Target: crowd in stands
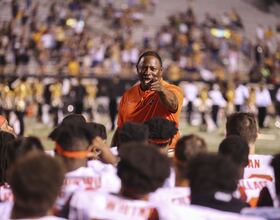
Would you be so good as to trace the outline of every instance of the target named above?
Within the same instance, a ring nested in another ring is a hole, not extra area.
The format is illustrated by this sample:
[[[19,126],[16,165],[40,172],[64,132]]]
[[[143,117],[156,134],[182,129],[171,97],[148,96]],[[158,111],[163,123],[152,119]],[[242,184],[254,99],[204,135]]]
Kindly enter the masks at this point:
[[[169,22],[158,30],[155,36],[150,36],[148,28],[144,28],[145,33],[140,41],[136,41],[132,34],[135,28],[142,25],[142,20],[145,15],[153,12],[158,2],[154,0],[146,1],[135,0],[119,5],[113,1],[77,1],[73,0],[63,1],[21,1],[14,0],[2,3],[12,14],[7,18],[1,20],[0,41],[0,73],[13,73],[21,75],[28,74],[42,75],[47,74],[58,75],[94,75],[110,76],[115,75],[132,78],[134,77],[134,66],[140,52],[147,48],[153,48],[168,58],[164,64],[167,69],[166,74],[167,79],[174,81],[182,79],[221,80],[239,78],[257,82],[263,79],[270,83],[279,83],[279,28],[272,26],[266,27],[259,25],[256,30],[255,39],[249,39],[245,31],[246,29],[238,12],[234,9],[225,12],[220,16],[207,13],[202,22],[198,22],[195,12],[190,7],[185,11],[169,17]]]
[[[268,27],[258,26],[255,35],[256,39],[249,39],[244,30],[246,27],[242,24],[242,19],[235,9],[224,13],[219,17],[208,13],[202,22],[198,22],[195,13],[192,8],[188,8],[187,12],[183,12],[169,17],[169,23],[161,28],[157,35],[156,39],[157,47],[167,54],[171,54],[171,60],[166,73],[167,78],[175,81],[181,78],[212,80],[231,80],[237,78],[246,79],[251,82],[258,82],[264,79],[268,82],[273,83],[278,83],[279,79],[279,33],[277,27]],[[243,64],[250,68],[242,68]]]
[[[11,11],[10,19],[1,21],[0,42],[0,74],[7,73],[14,73],[20,75],[30,74],[41,75],[47,74],[56,75],[81,75],[85,76],[90,74],[105,75],[117,74],[132,75],[131,65],[135,64],[138,56],[139,50],[131,36],[132,26],[140,24],[144,13],[157,3],[154,1],[130,1],[128,5],[126,4],[119,6],[112,1],[77,1],[73,0],[65,1],[20,1],[14,0],[6,3],[5,7]],[[98,22],[106,28],[98,28]]]
[[[226,136],[221,142],[216,153],[207,152],[207,141],[195,134],[182,135],[173,149],[169,147],[172,139],[177,131],[174,123],[162,118],[154,118],[144,123],[136,123],[126,122],[118,134],[119,144],[111,149],[106,141],[106,130],[104,125],[87,121],[81,114],[69,114],[63,120],[49,135],[55,146],[53,151],[46,151],[38,138],[34,137],[17,137],[3,116],[1,120],[0,165],[1,163],[0,208],[1,219],[71,219],[75,220],[98,219],[197,219],[236,219],[259,220],[264,219],[275,220],[280,218],[279,203],[279,155],[255,155],[255,143],[258,131],[257,121],[253,113],[232,113],[227,119],[226,126]]]

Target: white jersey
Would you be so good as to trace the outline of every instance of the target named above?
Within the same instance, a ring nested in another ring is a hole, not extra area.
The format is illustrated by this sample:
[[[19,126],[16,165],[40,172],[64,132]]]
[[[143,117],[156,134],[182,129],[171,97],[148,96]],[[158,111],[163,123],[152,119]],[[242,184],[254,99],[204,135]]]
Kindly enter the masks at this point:
[[[10,217],[13,205],[13,202],[0,202],[0,212],[1,220],[11,219],[10,218]]]
[[[261,178],[249,178],[247,179],[243,179],[239,180],[239,188],[244,191],[246,198],[246,202],[250,204],[253,207],[255,207],[259,198],[259,195],[262,189],[265,187],[271,188],[274,184],[274,183],[268,180]],[[272,194],[271,196],[273,196]]]
[[[279,208],[271,207],[259,207],[257,208],[244,208],[241,212],[242,215],[255,216],[259,216],[263,217],[267,220],[279,220],[280,218],[280,210]]]
[[[0,202],[12,202],[14,200],[12,191],[10,187],[6,182],[4,185],[0,186]]]
[[[179,205],[190,205],[190,188],[188,187],[174,187],[172,188],[160,188],[153,193],[152,192],[149,196],[149,201],[153,202],[154,203],[160,203],[163,201],[168,202]]]
[[[45,217],[41,217],[34,219],[35,218],[30,218],[18,219],[21,220],[67,220],[64,218],[62,218],[54,216],[43,216]]]
[[[119,191],[121,187],[121,183],[120,179],[117,174],[117,170],[116,167],[110,164],[106,164],[98,160],[91,160],[89,161],[88,162],[88,167],[89,167],[95,172],[93,173],[99,174],[102,178],[102,185],[100,189],[101,190],[106,192],[110,192],[115,193],[119,192]]]
[[[222,211],[205,207],[194,205],[187,206],[183,206],[165,203],[163,203],[157,207],[158,213],[161,220],[264,220],[263,218],[253,217],[243,216],[239,214],[227,212]]]
[[[112,153],[114,156],[118,156],[119,155],[118,150],[119,149],[115,146],[113,147],[110,148],[110,149]]]
[[[273,168],[270,165],[271,159],[272,161],[272,156],[270,155],[249,155],[249,163],[247,167],[246,166],[244,170],[244,174],[243,179],[256,177],[259,178],[264,178],[268,180],[274,181],[275,180]]]
[[[159,219],[164,220],[264,220],[263,218],[253,217],[242,216],[242,215],[236,213],[226,212],[201,206],[194,205],[186,206],[175,205],[173,204],[162,203],[162,204],[157,207],[157,208],[159,215]]]
[[[175,171],[173,167],[170,168],[170,173],[169,177],[165,180],[162,187],[166,188],[170,188],[171,186],[171,188],[175,187],[175,180],[176,176]]]
[[[121,197],[115,195],[92,191],[80,191],[75,193],[71,200],[70,207],[69,220],[78,220],[101,219],[128,220],[132,219],[135,220],[144,220],[149,219],[152,214],[156,212],[156,210],[154,206],[150,204],[150,202],[139,200],[132,200]]]
[[[105,173],[97,172],[91,167],[81,167],[76,170],[69,172],[65,175],[65,177],[61,192],[56,202],[56,209],[60,210],[63,207],[70,197],[75,191],[82,190],[100,190],[110,192],[118,192],[120,189],[121,184],[119,179],[114,175],[110,173]]]
[[[0,214],[1,220],[5,220],[12,219],[11,216],[11,214],[13,206],[13,202],[4,202],[0,203]],[[42,217],[36,218],[36,220],[66,220],[67,219],[63,218],[52,216],[46,216]],[[35,220],[34,218],[22,218],[19,220]]]

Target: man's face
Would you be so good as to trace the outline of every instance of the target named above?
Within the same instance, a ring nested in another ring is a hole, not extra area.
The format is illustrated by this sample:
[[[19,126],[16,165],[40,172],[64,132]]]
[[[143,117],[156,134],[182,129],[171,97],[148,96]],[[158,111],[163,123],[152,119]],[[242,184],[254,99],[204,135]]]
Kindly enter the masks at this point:
[[[139,79],[143,88],[149,88],[151,84],[152,83],[158,80],[161,80],[162,76],[162,68],[159,61],[156,57],[152,56],[146,56],[142,58],[141,57],[137,70]]]

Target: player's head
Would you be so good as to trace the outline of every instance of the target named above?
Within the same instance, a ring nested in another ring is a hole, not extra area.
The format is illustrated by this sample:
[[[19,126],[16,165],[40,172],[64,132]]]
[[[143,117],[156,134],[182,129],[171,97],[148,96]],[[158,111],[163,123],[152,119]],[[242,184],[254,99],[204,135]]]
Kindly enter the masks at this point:
[[[238,135],[244,138],[248,143],[250,147],[250,153],[254,153],[254,145],[256,141],[258,134],[258,129],[256,119],[254,114],[252,113],[238,112],[239,113],[234,113],[227,118],[226,127],[226,136],[234,135]]]
[[[192,135],[186,135],[181,137],[177,142],[175,147],[174,160],[176,175],[177,176],[179,175],[180,178],[186,178],[186,171],[188,168],[188,164],[190,160],[190,159],[199,154],[208,152],[207,151],[207,147],[206,143],[203,138],[200,137],[194,134],[190,134]]]
[[[56,140],[57,136],[57,134],[59,127],[64,126],[68,126],[68,125],[72,127],[75,126],[81,126],[87,123],[83,115],[79,114],[70,114],[66,116],[65,116],[62,121],[60,125],[56,128],[49,134],[49,138],[53,140]]]
[[[81,166],[86,166],[89,155],[90,154],[88,149],[90,144],[91,144],[90,133],[87,128],[84,123],[84,125],[66,125],[68,126],[63,125],[58,127],[56,132],[55,145],[55,153],[58,157],[62,158],[66,166],[68,171],[70,171],[78,168]],[[79,166],[76,164],[80,164]]]
[[[208,194],[212,194],[218,191],[226,193],[232,193],[236,190],[238,181],[238,169],[232,161],[227,158],[220,155],[210,154],[200,154],[191,159],[189,163],[189,168],[187,171],[187,176],[189,180],[191,189],[191,194],[195,196],[196,195],[200,196]]]
[[[80,114],[76,114],[72,113],[74,114],[70,114],[64,117],[61,123],[62,125],[77,124],[82,124],[86,123],[86,120],[84,116]]]
[[[14,204],[11,217],[14,219],[32,218],[40,216],[46,216],[52,207],[60,191],[63,182],[64,176],[64,170],[61,164],[55,159],[45,154],[36,152],[31,152],[21,158],[19,158],[9,172],[8,179],[8,183],[10,184],[14,197]]]
[[[149,134],[148,126],[143,124],[131,122],[126,122],[123,126],[123,127],[118,130],[118,147],[120,147],[125,144],[131,142],[148,142],[148,138]]]
[[[12,164],[19,158],[32,151],[39,151],[43,153],[44,153],[44,148],[41,142],[38,138],[33,136],[28,136],[30,137],[20,137],[14,140],[10,143],[9,149],[8,151],[10,160],[10,164]]]
[[[93,122],[90,122],[86,124],[86,126],[88,129],[90,133],[91,137],[91,139],[93,139],[97,137],[99,137],[103,140],[106,141],[107,137],[106,127],[102,124]]]
[[[240,178],[243,178],[244,168],[248,165],[249,159],[248,160],[249,154],[249,146],[245,139],[243,137],[236,135],[232,135],[227,137],[221,142],[219,146],[218,153],[223,156],[225,156],[232,160],[239,168],[240,172]]]
[[[165,180],[170,174],[170,166],[168,158],[164,155],[159,152],[154,146],[146,144],[138,143],[132,143],[132,142],[121,147],[119,152],[120,160],[117,167],[118,171],[117,173],[121,180],[122,184],[122,192],[125,196],[130,197],[135,199],[154,191],[158,188],[162,186]]]
[[[84,125],[79,126],[75,125],[71,126],[71,125],[64,126],[66,125],[61,125],[63,126],[60,126],[57,132],[57,136],[56,143],[60,145],[64,150],[70,151],[83,150],[87,149],[87,148],[90,143],[90,134],[87,127]]]
[[[161,67],[162,67],[162,60],[160,56],[156,51],[149,50],[144,52],[139,56],[137,63],[137,66],[136,66],[138,70],[139,63],[140,65],[141,60],[147,56],[151,56],[155,57],[158,61]]]
[[[145,122],[149,129],[149,143],[154,144],[159,147],[159,148],[162,152],[163,153],[167,153],[168,147],[170,143],[171,143],[174,136],[178,131],[178,129],[175,122],[167,120],[167,119],[160,117],[155,117]]]

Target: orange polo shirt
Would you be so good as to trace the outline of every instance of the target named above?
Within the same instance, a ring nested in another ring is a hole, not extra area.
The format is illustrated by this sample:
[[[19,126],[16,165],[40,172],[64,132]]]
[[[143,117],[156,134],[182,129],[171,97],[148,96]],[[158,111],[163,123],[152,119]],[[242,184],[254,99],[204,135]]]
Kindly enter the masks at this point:
[[[135,122],[142,123],[154,117],[162,117],[167,119],[176,123],[177,129],[179,126],[179,120],[183,102],[183,93],[181,89],[177,86],[170,84],[165,81],[162,81],[163,86],[167,89],[175,94],[178,100],[178,108],[176,112],[172,113],[163,105],[157,92],[148,90],[143,92],[140,87],[140,83],[138,83],[125,92],[121,99],[119,107],[118,122],[118,127],[122,127],[125,122]],[[174,148],[179,136],[179,131],[174,137],[170,146]]]

